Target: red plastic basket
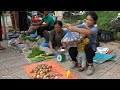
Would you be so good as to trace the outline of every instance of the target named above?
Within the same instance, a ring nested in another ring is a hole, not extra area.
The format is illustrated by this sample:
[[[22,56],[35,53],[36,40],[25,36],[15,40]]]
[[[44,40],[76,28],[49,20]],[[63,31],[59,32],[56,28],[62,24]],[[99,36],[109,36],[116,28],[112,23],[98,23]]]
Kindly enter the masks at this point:
[[[41,21],[39,18],[40,17],[34,16],[32,16],[32,21],[33,23],[37,23]]]

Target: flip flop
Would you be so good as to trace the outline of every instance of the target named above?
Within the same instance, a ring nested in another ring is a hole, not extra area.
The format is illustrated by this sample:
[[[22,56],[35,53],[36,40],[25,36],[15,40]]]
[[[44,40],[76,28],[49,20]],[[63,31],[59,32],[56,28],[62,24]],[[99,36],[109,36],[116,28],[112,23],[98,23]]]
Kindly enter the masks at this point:
[[[81,68],[77,71],[81,72],[85,70],[85,68],[79,67]]]

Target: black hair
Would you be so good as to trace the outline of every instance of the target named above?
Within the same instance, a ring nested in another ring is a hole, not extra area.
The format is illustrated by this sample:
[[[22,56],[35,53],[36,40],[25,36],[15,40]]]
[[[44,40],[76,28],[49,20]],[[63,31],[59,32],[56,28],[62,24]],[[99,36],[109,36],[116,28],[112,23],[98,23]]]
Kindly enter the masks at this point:
[[[53,24],[56,25],[57,24],[61,26],[62,28],[63,24],[62,21],[57,21]]]
[[[97,21],[98,17],[96,13],[93,11],[89,11],[86,16],[87,18],[88,14],[90,16],[95,20],[93,21]]]

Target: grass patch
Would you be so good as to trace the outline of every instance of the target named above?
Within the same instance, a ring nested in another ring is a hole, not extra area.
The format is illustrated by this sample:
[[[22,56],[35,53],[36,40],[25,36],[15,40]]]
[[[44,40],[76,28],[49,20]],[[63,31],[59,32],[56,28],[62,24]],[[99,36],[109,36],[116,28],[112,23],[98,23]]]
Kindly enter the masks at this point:
[[[112,28],[110,24],[109,23],[109,22],[117,17],[118,13],[120,13],[120,11],[112,11],[108,12],[102,11],[96,11],[96,12],[98,16],[98,22],[97,20],[98,27],[99,29],[110,30]]]

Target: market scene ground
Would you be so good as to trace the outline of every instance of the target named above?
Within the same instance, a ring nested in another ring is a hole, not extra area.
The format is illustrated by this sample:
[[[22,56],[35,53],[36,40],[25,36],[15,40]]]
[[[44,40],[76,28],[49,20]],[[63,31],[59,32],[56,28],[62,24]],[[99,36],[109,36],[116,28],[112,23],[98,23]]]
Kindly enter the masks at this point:
[[[31,78],[27,72],[25,71],[23,67],[27,65],[35,64],[37,62],[31,62],[27,59],[19,52],[18,53],[15,49],[11,48],[8,47],[8,40],[3,40],[2,45],[7,49],[3,50],[0,50],[0,79],[31,79]],[[113,60],[104,62],[105,63],[99,64],[94,63],[95,71],[93,75],[87,76],[85,73],[85,71],[81,72],[78,72],[78,68],[70,69],[71,73],[77,77],[79,79],[120,79],[120,46],[119,48],[120,42],[111,41],[113,42],[104,43],[100,42],[100,46],[102,47],[106,47],[114,51],[112,52],[116,54],[116,56]],[[70,60],[66,60],[65,62],[58,62],[56,58],[48,60],[50,61],[54,61],[58,64],[64,69],[66,70],[70,70],[69,69]],[[8,18],[8,26],[12,25],[11,24],[11,23]],[[9,27],[7,27],[6,30],[9,30]],[[47,62],[45,61],[40,61],[43,62]]]

